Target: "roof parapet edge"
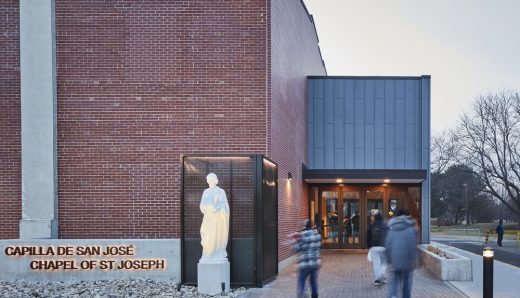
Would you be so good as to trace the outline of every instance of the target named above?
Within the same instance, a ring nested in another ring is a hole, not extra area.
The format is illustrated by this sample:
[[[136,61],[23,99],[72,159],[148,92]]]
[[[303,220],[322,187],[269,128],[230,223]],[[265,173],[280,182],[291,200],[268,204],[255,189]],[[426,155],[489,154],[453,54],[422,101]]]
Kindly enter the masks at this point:
[[[312,76],[307,76],[307,79],[388,79],[386,80],[393,79],[397,80],[410,79],[415,79],[417,80],[427,78],[427,79],[431,78],[431,75],[409,76],[362,76],[364,75],[358,76],[322,76],[310,75]]]
[[[323,60],[323,55],[322,55],[320,46],[319,45],[319,38],[314,20],[313,15],[309,13],[309,11],[304,2],[304,0],[300,0],[300,2],[302,5],[309,18],[309,19],[313,26],[315,34],[318,44],[318,52],[319,52],[323,67],[324,67],[325,73],[326,75],[327,73],[327,71],[324,59]]]

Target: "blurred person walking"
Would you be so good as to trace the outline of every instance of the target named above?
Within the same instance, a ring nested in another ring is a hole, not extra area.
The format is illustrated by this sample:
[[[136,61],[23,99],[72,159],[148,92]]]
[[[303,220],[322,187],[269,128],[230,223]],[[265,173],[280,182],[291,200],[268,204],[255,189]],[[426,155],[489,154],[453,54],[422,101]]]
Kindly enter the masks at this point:
[[[367,245],[369,248],[368,256],[368,260],[372,263],[375,280],[374,283],[375,286],[379,286],[385,282],[385,275],[387,268],[387,264],[385,252],[385,239],[387,234],[388,228],[384,222],[381,214],[377,212],[374,216],[374,221],[370,225],[367,231]]]
[[[310,278],[311,294],[311,298],[318,297],[318,286],[317,282],[319,269],[321,264],[320,256],[321,240],[321,236],[311,225],[311,221],[307,218],[304,222],[304,228],[294,239],[295,241],[294,248],[299,254],[298,262],[299,270],[297,289],[297,297],[303,297],[305,288],[305,284],[308,276]]]
[[[385,250],[388,262],[391,267],[390,272],[389,297],[398,297],[398,288],[402,285],[402,297],[407,298],[411,297],[413,275],[413,271],[416,266],[418,256],[416,238],[416,220],[411,217],[409,211],[403,208],[398,210],[395,217],[389,221],[389,231],[385,243],[386,250]]]

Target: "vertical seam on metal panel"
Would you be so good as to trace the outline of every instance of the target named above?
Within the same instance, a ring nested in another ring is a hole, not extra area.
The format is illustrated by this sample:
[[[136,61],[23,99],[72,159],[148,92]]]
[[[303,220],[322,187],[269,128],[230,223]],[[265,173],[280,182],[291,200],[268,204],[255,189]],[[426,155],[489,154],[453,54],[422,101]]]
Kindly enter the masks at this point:
[[[307,80],[307,85],[312,84],[312,93],[310,92],[309,85],[307,90],[308,96],[307,94],[308,101],[310,98],[310,106],[308,106],[312,111],[312,132],[308,132],[308,135],[312,133],[312,144],[310,141],[308,144],[308,151],[307,153],[309,157],[309,154],[310,150],[312,150],[312,163],[309,159],[308,163],[312,165],[312,167],[315,167],[315,137],[316,139],[315,132],[315,112],[316,112],[314,108],[314,80]]]
[[[423,97],[423,86],[422,88],[423,83],[423,79],[421,78],[419,90],[419,97],[420,97],[419,101],[420,121],[419,126],[420,124],[420,135],[421,133],[420,142],[420,168],[423,168],[423,137],[424,139],[423,132],[423,123],[424,119],[423,118],[423,103],[422,105]]]
[[[396,144],[397,126],[396,111],[397,107],[396,102],[396,86],[395,81],[391,81],[393,82],[393,87],[394,91],[393,98],[393,128],[394,132],[393,139],[394,146],[393,147],[393,166],[394,170],[396,167],[397,169],[396,164],[397,151]]]
[[[336,141],[336,129],[335,122],[336,124],[335,110],[336,112],[335,103],[334,85],[334,81],[333,80],[329,80],[332,82],[332,95],[331,93],[332,98],[331,98],[333,110],[332,117],[332,123],[333,127],[332,132],[332,158],[332,167],[334,170],[336,163],[335,155],[336,147],[335,148]]]
[[[306,132],[304,138],[305,136],[305,145],[304,145],[306,149],[304,153],[304,160],[307,165],[309,165],[310,164],[309,159],[309,149],[310,145],[309,130],[310,121],[309,116],[309,81],[306,77],[305,80],[305,96],[304,100],[305,110],[304,112],[305,122],[306,127],[304,128]]]
[[[372,124],[372,140],[371,140],[373,145],[372,148],[372,152],[371,156],[372,160],[372,167],[370,168],[374,168],[375,164],[375,81],[372,80],[373,84],[373,89],[372,87],[373,94],[373,98],[371,98],[372,102],[372,105],[371,116],[373,120],[371,126]]]
[[[325,118],[325,79],[322,79],[322,95],[322,133],[324,145],[323,143],[323,148],[322,153],[323,151],[322,158],[322,168],[326,169],[326,160],[325,155],[326,155],[325,151],[326,135],[325,130],[326,125]]]
[[[348,164],[347,162],[348,158],[347,151],[348,153],[347,144],[347,133],[346,124],[348,115],[347,110],[347,95],[346,84],[346,80],[339,80],[343,83],[341,85],[343,89],[343,95],[344,93],[343,102],[343,108],[342,113],[344,114],[343,119],[342,126],[343,124],[343,137],[344,157],[343,168],[346,169]]]
[[[387,122],[386,115],[386,89],[386,80],[383,80],[383,127],[383,137],[385,138],[383,141],[383,168],[386,169],[387,160],[386,159],[386,126]]]

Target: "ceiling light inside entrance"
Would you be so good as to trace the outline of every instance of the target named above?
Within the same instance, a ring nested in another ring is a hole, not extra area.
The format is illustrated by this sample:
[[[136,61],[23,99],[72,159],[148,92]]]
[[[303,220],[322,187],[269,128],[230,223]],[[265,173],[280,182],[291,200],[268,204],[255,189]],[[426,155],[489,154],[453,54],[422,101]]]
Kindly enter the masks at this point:
[[[342,183],[343,181],[343,179],[339,178],[337,179],[336,180],[337,183]]]
[[[390,179],[384,179],[383,182],[386,183],[390,183]]]

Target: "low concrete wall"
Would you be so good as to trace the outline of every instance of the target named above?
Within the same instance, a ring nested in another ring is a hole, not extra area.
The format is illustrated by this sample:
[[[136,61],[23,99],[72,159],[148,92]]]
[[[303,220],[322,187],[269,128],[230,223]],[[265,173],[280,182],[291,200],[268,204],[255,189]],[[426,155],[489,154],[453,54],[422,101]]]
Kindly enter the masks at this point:
[[[172,280],[180,283],[181,275],[180,239],[88,239],[74,240],[42,239],[40,240],[0,240],[0,279],[13,280],[64,281],[69,280],[108,280],[130,278],[149,278],[157,280]]]
[[[472,281],[472,263],[471,259],[465,257],[449,251],[442,247],[433,246],[441,251],[446,257],[444,258],[428,250],[429,244],[419,246],[419,255],[421,264],[427,268],[439,279],[445,281]]]

